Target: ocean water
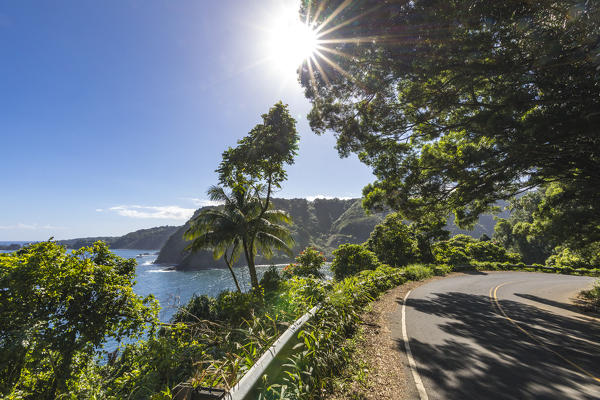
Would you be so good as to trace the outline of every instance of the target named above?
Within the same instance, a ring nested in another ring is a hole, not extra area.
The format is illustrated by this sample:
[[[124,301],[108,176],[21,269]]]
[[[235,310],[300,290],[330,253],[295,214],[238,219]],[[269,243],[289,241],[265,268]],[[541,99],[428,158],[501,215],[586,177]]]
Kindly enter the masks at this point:
[[[154,264],[159,250],[131,250],[113,249],[114,254],[127,258],[135,258],[138,263],[136,271],[137,275],[134,290],[138,295],[145,296],[151,294],[155,296],[159,302],[161,309],[159,315],[160,321],[167,322],[181,305],[186,304],[194,294],[215,296],[224,290],[235,290],[235,284],[228,269],[208,269],[196,271],[177,271],[168,269],[170,265],[160,265]],[[249,289],[249,277],[246,267],[234,267],[237,278],[242,289]],[[259,279],[270,266],[260,264],[257,268]],[[286,264],[281,264],[277,267],[281,268]]]

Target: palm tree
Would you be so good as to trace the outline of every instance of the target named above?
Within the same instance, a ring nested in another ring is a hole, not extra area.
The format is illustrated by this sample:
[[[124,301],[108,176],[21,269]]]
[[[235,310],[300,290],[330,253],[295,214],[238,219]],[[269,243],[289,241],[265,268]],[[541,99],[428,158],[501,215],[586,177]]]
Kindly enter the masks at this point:
[[[222,206],[205,210],[191,219],[190,226],[183,236],[192,242],[187,248],[193,251],[197,251],[201,249],[212,249],[214,259],[223,257],[233,277],[236,287],[240,290],[239,284],[233,270],[233,265],[243,253],[247,262],[252,286],[255,289],[259,287],[255,264],[255,256],[259,252],[269,259],[273,254],[273,250],[281,250],[291,254],[291,248],[293,240],[288,229],[284,224],[290,224],[291,220],[287,212],[265,208],[263,203],[258,196],[258,189],[251,189],[247,187],[238,187],[228,195],[222,187],[213,186],[208,191],[209,198],[214,201],[223,202]]]

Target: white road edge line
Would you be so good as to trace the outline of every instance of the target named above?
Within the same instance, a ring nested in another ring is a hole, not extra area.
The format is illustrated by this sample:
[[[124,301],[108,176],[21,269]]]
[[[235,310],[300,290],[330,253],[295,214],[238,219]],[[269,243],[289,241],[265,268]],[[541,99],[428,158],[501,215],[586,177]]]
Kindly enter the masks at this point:
[[[419,394],[420,400],[428,400],[428,396],[424,386],[417,369],[416,363],[413,357],[408,338],[406,326],[406,303],[407,299],[411,292],[410,290],[405,296],[403,301],[401,314],[402,318],[402,330],[403,338],[411,371]]]

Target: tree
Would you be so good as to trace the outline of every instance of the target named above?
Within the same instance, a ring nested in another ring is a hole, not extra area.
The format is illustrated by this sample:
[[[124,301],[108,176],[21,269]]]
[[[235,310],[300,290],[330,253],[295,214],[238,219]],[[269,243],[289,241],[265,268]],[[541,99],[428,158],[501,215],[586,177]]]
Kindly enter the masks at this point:
[[[517,252],[522,255],[524,262],[529,264],[536,263],[543,263],[558,243],[548,235],[541,232],[537,232],[533,230],[534,215],[539,211],[539,207],[544,196],[543,190],[536,190],[514,199],[509,202],[510,216],[506,219],[498,219],[494,229],[494,241],[511,251]]]
[[[600,209],[600,91],[600,3],[596,1],[546,0],[525,1],[437,0],[367,0],[356,2],[337,0],[303,2],[302,15],[314,23],[320,33],[321,49],[314,62],[305,63],[300,70],[301,82],[313,106],[309,116],[311,127],[319,134],[332,129],[337,135],[337,147],[342,157],[355,152],[363,162],[371,167],[377,180],[364,188],[364,205],[373,209],[388,206],[414,221],[441,203],[455,214],[457,223],[463,227],[469,226],[498,199],[508,199],[520,192],[552,182],[560,183],[569,195],[559,201],[573,201],[586,210]],[[600,215],[588,212],[588,218],[575,228],[588,232],[597,227]]]
[[[281,250],[290,253],[293,240],[285,224],[291,223],[289,215],[283,211],[270,209],[263,211],[263,204],[258,195],[249,188],[237,187],[228,195],[223,188],[214,186],[209,189],[208,193],[211,200],[225,203],[222,206],[204,210],[190,220],[190,226],[184,235],[187,240],[193,240],[187,248],[193,251],[209,248],[213,250],[213,255],[215,259],[223,257],[232,275],[238,291],[242,291],[232,266],[243,252],[246,259],[253,288],[258,288],[259,284],[255,266],[254,259],[258,251],[269,258],[273,255],[273,249]]]
[[[362,245],[356,244],[342,244],[335,250],[332,252],[334,257],[331,265],[331,269],[336,279],[340,280],[364,270],[373,270],[382,265],[375,254]]]
[[[449,231],[445,229],[447,223],[447,219],[442,217],[444,215],[440,211],[423,214],[419,219],[412,222],[409,226],[411,233],[417,242],[418,251],[421,262],[430,263],[434,262],[434,258],[432,250],[433,245],[437,242],[448,239],[450,235]]]
[[[394,267],[400,267],[406,265],[411,262],[417,261],[420,257],[418,245],[417,241],[413,235],[409,226],[405,224],[400,214],[396,213],[392,213],[385,218],[384,221],[376,226],[370,236],[365,245],[369,250],[373,251],[379,260],[384,263]]]
[[[112,337],[118,340],[126,337],[139,338],[147,327],[152,327],[157,321],[157,305],[152,296],[141,298],[132,291],[136,262],[132,259],[126,260],[111,253],[105,243],[97,242],[93,245],[67,254],[64,247],[49,241],[27,246],[15,253],[0,254],[0,394],[20,392],[27,398],[39,398],[52,399],[67,392],[67,385],[71,379],[76,379],[82,368],[93,356],[96,349]]]
[[[300,254],[295,258],[296,264],[290,264],[284,268],[284,277],[288,278],[292,276],[298,276],[320,278],[324,278],[324,274],[320,271],[326,260],[324,253],[311,246],[310,246],[301,251]]]
[[[299,137],[295,127],[296,121],[290,116],[287,106],[278,101],[267,113],[262,115],[263,123],[256,125],[247,136],[239,140],[236,147],[227,149],[222,155],[222,160],[217,170],[220,185],[231,190],[234,196],[251,196],[247,203],[248,207],[241,211],[246,221],[243,226],[246,228],[241,240],[242,250],[248,265],[252,286],[257,289],[259,285],[256,273],[255,258],[257,251],[261,251],[268,258],[272,253],[271,245],[285,250],[291,242],[291,236],[285,227],[277,222],[290,222],[286,212],[271,209],[272,195],[288,177],[283,166],[293,164],[295,155],[297,154]]]

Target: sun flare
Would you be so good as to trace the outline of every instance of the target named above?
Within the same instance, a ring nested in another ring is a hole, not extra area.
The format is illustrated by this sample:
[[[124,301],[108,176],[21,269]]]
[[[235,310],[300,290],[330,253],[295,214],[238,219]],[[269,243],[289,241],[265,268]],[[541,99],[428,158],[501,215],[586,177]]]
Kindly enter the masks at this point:
[[[273,22],[268,30],[267,43],[268,58],[272,66],[285,73],[295,73],[296,69],[306,60],[313,56],[318,46],[318,39],[317,32],[309,25],[299,19],[297,8],[290,7],[282,9],[278,16],[273,18]]]

